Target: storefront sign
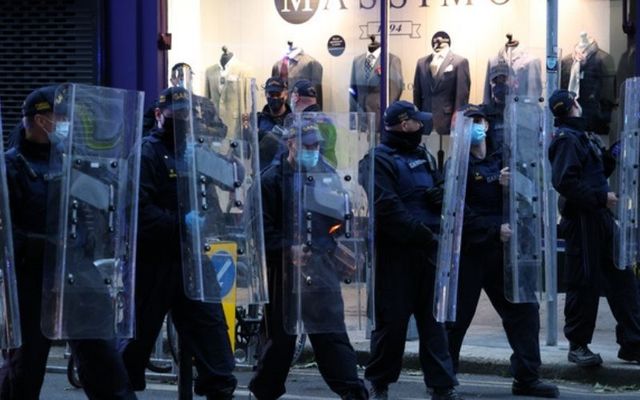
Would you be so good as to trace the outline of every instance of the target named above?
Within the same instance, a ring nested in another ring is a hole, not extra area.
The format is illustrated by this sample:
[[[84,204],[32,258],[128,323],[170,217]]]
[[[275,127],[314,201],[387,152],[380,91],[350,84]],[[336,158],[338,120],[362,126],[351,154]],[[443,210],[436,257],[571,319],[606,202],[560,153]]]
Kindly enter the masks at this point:
[[[324,11],[345,10],[352,8],[357,8],[367,10],[373,9],[380,5],[379,0],[274,0],[275,6],[280,16],[286,21],[292,24],[302,24],[312,18],[316,12],[321,6]],[[511,0],[390,0],[390,7],[393,9],[402,9],[406,7],[424,8],[431,7],[470,6],[485,4],[501,6],[506,4]]]
[[[408,36],[413,39],[421,38],[419,30],[422,24],[417,24],[410,21],[390,21],[388,31],[389,35],[398,36]],[[361,34],[360,35],[360,39],[366,39],[373,35],[379,36],[381,34],[380,21],[369,22],[365,25],[360,25]]]

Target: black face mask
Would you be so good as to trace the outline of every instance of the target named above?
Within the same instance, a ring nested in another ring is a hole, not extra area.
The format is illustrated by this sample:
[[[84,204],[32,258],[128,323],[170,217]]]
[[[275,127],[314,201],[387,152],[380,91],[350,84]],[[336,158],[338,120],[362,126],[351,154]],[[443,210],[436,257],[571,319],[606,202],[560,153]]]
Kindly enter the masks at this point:
[[[492,92],[493,90],[493,97],[497,104],[504,104],[506,99],[506,96],[508,92],[508,88],[507,84],[503,83],[496,83],[493,87]]]
[[[279,112],[284,104],[284,100],[283,98],[279,98],[269,97],[267,100],[268,106],[272,113],[276,113]]]
[[[414,132],[401,132],[385,131],[382,139],[383,143],[395,148],[402,150],[412,150],[418,147],[421,142],[423,134],[424,128]]]
[[[170,117],[165,117],[164,120],[162,127],[165,133],[169,135],[173,135],[174,131],[174,127],[175,123],[174,118]]]

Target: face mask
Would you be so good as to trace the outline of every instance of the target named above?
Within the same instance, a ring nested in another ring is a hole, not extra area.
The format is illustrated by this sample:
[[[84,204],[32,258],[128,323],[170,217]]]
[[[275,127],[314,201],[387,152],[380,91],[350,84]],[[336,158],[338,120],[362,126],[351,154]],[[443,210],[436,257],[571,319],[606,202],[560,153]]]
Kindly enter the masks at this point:
[[[298,160],[301,165],[306,169],[310,169],[316,166],[319,160],[320,154],[319,150],[310,150],[304,149],[298,153]]]
[[[493,97],[497,104],[504,104],[508,90],[508,86],[504,83],[496,83],[493,87]]]
[[[267,100],[268,106],[272,113],[279,112],[284,103],[284,99],[280,98],[275,98],[269,97]]]
[[[163,117],[163,121],[162,128],[166,134],[173,134],[174,130],[174,122],[175,124],[174,118],[170,117]]]
[[[471,145],[475,145],[479,144],[485,139],[486,135],[484,124],[480,123],[473,123],[471,129]]]
[[[66,139],[69,135],[70,123],[66,121],[60,121],[55,124],[55,129],[53,133],[49,137],[51,142],[55,144],[59,143]]]

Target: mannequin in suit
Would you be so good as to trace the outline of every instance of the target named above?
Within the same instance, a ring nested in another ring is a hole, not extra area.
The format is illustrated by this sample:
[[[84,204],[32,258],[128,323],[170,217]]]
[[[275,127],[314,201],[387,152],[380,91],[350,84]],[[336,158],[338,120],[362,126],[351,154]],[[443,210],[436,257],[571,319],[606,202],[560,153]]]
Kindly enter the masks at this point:
[[[294,46],[293,42],[289,41],[285,54],[283,58],[275,62],[272,68],[272,77],[279,77],[288,83],[290,97],[292,89],[297,81],[302,79],[306,79],[312,82],[316,90],[318,106],[322,107],[322,83],[323,67],[319,62],[309,55],[305,53],[302,48]]]
[[[371,35],[371,41],[367,47],[367,52],[356,56],[353,61],[351,70],[349,112],[372,112],[376,113],[376,121],[379,121],[380,107],[381,75],[380,52],[380,43],[375,41],[375,35]],[[395,55],[389,53],[389,101],[392,102],[400,99],[404,84],[402,74],[401,60]]]
[[[250,88],[251,68],[239,61],[228,48],[224,45],[219,63],[208,68],[205,73],[205,96],[211,99],[216,107],[223,122],[228,126],[229,134],[234,137],[238,137],[242,126],[241,119],[241,114],[249,111],[243,109],[243,101],[246,97]]]
[[[454,112],[464,105],[468,104],[470,91],[470,80],[469,63],[467,59],[454,53],[450,50],[451,39],[446,32],[440,31],[434,34],[431,42],[434,53],[419,59],[417,63],[414,79],[413,98],[414,103],[420,110],[432,113],[433,122],[425,124],[427,130],[435,129],[438,134],[447,136],[450,132],[451,119]]]
[[[488,62],[484,89],[483,102],[488,105],[494,96],[491,76],[495,76],[495,70],[499,70],[505,67],[508,68],[507,93],[505,95],[509,94],[534,97],[536,98],[542,96],[541,61],[539,58],[533,56],[520,46],[519,41],[513,38],[513,35],[509,33],[505,45],[500,49],[495,57],[490,58]]]
[[[582,115],[587,121],[586,130],[603,135],[608,134],[610,129],[611,116],[615,103],[615,85],[616,73],[612,56],[600,48],[594,38],[589,36],[586,32],[582,32],[572,52],[563,58],[561,68],[561,88],[575,92],[578,96],[577,100],[582,108]]]

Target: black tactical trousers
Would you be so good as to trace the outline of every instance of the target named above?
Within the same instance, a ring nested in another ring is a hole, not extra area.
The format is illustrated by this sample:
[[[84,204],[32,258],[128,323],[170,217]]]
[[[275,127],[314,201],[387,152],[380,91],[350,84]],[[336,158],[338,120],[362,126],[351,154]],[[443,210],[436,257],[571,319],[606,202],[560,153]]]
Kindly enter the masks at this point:
[[[513,352],[511,359],[511,373],[518,381],[527,382],[538,379],[538,373],[541,362],[539,344],[539,308],[537,303],[512,303],[506,299],[504,290],[503,253],[502,243],[496,243],[476,245],[464,251],[461,256],[458,282],[457,313],[455,322],[447,324],[450,351],[456,371],[458,370],[460,351],[465,335],[474,317],[482,289],[484,289],[494,308],[502,319],[502,324]]]
[[[296,336],[288,333],[285,329],[285,323],[283,319],[283,293],[281,271],[278,267],[269,271],[270,303],[265,306],[265,319],[264,324],[266,335],[266,341],[259,359],[256,371],[248,387],[258,400],[274,400],[286,393],[285,381],[288,375],[295,350]],[[308,336],[314,351],[315,358],[321,375],[331,390],[341,396],[351,394],[356,399],[368,399],[368,394],[363,381],[358,378],[356,354],[350,342],[346,332],[332,333],[310,334]]]
[[[232,373],[235,365],[227,330],[227,326],[221,303],[206,303],[188,299],[184,293],[182,273],[178,262],[170,267],[165,265],[161,267],[141,264],[137,273],[136,291],[136,338],[127,344],[123,353],[123,358],[134,390],[142,390],[146,387],[145,376],[145,369],[166,315],[170,311],[181,342],[194,357],[197,374],[194,391],[197,395],[206,395],[214,397],[220,393],[226,393],[235,389],[237,381]]]
[[[43,383],[51,341],[42,334],[40,324],[42,276],[27,276],[18,271],[18,286],[22,339],[22,347],[7,352],[4,363],[0,371],[1,390],[0,400],[38,400]],[[71,348],[77,360],[78,371],[87,397],[92,400],[126,400],[137,399],[131,390],[122,359],[117,350],[115,341],[97,340],[70,340]]]
[[[426,386],[433,388],[444,388],[458,385],[453,368],[452,360],[449,354],[445,325],[436,321],[433,314],[435,267],[424,252],[412,250],[399,255],[397,251],[388,252],[383,248],[378,248],[375,283],[375,327],[371,335],[371,353],[365,372],[365,378],[376,386],[385,386],[398,380],[401,371],[408,324],[411,314],[415,316],[419,337],[419,356]]]
[[[564,218],[560,224],[565,236],[566,248],[565,265],[567,285],[566,299],[564,312],[565,316],[564,334],[570,342],[583,345],[591,343],[595,327],[600,295],[605,294],[613,315],[617,322],[617,340],[620,345],[636,351],[640,351],[640,293],[632,269],[619,270],[614,266],[612,256],[613,245],[612,241],[613,219],[606,214],[572,219]]]

